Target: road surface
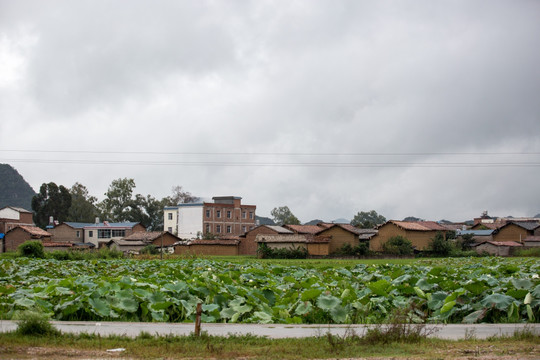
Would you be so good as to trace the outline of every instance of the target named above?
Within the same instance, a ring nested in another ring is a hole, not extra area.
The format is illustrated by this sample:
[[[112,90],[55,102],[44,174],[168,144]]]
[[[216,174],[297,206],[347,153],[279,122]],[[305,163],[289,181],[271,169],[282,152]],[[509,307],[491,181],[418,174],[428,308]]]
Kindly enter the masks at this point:
[[[321,336],[325,335],[329,332],[334,335],[342,336],[355,334],[361,336],[370,325],[297,325],[275,324],[228,324],[202,323],[201,330],[209,335],[220,336],[249,334],[271,338],[295,338]],[[194,332],[194,323],[147,323],[125,322],[86,322],[64,321],[52,321],[51,323],[59,330],[66,333],[81,333],[98,334],[102,336],[113,335],[122,335],[134,337],[144,332],[154,335],[189,335]],[[494,336],[510,336],[519,331],[531,331],[540,336],[540,324],[474,324],[470,325],[456,324],[449,325],[425,325],[430,337],[453,340],[472,338],[483,339]],[[16,321],[0,320],[0,332],[6,332],[15,330],[17,326]]]

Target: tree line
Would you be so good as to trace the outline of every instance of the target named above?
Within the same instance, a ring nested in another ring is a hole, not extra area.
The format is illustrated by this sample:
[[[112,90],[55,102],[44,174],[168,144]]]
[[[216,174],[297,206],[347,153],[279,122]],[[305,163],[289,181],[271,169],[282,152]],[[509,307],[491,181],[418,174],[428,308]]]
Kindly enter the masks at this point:
[[[95,217],[112,222],[139,222],[149,230],[158,231],[163,229],[163,207],[176,205],[180,203],[191,203],[201,200],[185,190],[180,186],[173,186],[171,195],[158,200],[151,195],[133,194],[136,186],[133,178],[121,178],[112,181],[102,201],[98,202],[97,198],[90,195],[88,189],[83,185],[77,182],[69,189],[62,185],[58,185],[53,182],[42,184],[38,192],[32,199],[31,207],[34,212],[34,223],[44,229],[49,223],[49,218],[53,217],[56,222],[73,222],[94,223]]]

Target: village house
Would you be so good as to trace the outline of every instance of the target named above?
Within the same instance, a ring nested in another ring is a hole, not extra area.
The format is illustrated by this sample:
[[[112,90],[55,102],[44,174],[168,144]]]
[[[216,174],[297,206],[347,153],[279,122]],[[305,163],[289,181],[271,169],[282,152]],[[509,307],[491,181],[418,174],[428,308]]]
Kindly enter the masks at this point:
[[[208,234],[219,235],[242,235],[256,226],[255,213],[256,209],[256,205],[246,205],[241,203],[241,197],[233,196],[220,196],[218,197],[213,197],[214,203],[207,202],[186,204],[180,204],[164,208],[164,229],[172,233],[176,233],[181,239],[195,239],[203,237]]]
[[[100,222],[97,218],[95,223],[88,223],[66,222],[48,227],[46,230],[54,236],[54,241],[58,243],[85,244],[93,244],[90,246],[99,247],[103,246],[112,239],[118,240],[137,232],[146,232],[146,228],[141,224],[137,222],[130,222],[114,223],[106,221]]]
[[[139,231],[120,239],[112,239],[107,242],[107,246],[111,249],[119,250],[125,253],[138,253],[145,247],[149,245],[153,245],[158,248],[169,248],[180,241],[180,238],[166,231],[157,231],[151,232]]]
[[[52,234],[38,227],[22,225],[19,225],[7,231],[4,237],[1,248],[2,252],[15,251],[17,250],[18,246],[22,244],[27,241],[35,240],[40,241],[44,243],[51,242]]]
[[[34,226],[33,217],[33,213],[25,209],[16,207],[6,206],[0,210],[0,234],[4,234],[15,227],[19,225],[30,226]]]
[[[229,256],[234,256],[239,255],[239,240],[235,239],[226,240],[220,239],[209,240],[199,239],[178,243],[174,245],[174,254],[190,256],[210,256],[214,255]]]
[[[445,237],[448,230],[436,222],[430,221],[422,221],[414,222],[390,220],[378,227],[378,233],[370,240],[370,251],[383,251],[383,244],[387,242],[390,238],[397,236],[401,236],[411,241],[412,245],[415,250],[427,250],[432,240],[436,235],[440,231]]]
[[[476,244],[473,246],[476,252],[480,254],[484,254],[485,253],[490,255],[501,256],[511,256],[515,250],[523,247],[523,245],[519,243],[512,241],[483,241],[483,242]]]

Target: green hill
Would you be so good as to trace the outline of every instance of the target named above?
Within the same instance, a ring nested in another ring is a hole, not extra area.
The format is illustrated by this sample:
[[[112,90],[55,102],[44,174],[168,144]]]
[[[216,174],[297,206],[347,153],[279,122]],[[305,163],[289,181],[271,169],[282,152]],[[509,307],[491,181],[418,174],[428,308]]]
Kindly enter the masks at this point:
[[[0,208],[7,206],[21,207],[27,210],[31,211],[31,202],[32,198],[36,193],[32,188],[17,171],[10,164],[0,164]]]

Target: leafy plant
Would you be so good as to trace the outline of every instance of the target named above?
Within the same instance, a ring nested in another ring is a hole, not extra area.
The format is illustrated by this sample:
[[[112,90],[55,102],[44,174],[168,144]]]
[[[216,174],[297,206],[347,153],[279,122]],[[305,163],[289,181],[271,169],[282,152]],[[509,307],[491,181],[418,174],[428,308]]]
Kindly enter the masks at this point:
[[[21,314],[18,321],[18,325],[16,331],[17,335],[28,336],[58,336],[62,333],[55,328],[51,323],[50,325],[49,319],[43,314],[35,312],[30,311],[26,311]]]
[[[383,252],[388,254],[397,255],[409,255],[413,254],[413,249],[411,241],[406,238],[399,235],[389,238],[388,241],[383,244]]]
[[[41,241],[33,240],[35,241],[27,241],[22,244],[18,246],[18,252],[21,256],[25,257],[38,258],[44,258],[45,256],[44,249],[43,245]]]

